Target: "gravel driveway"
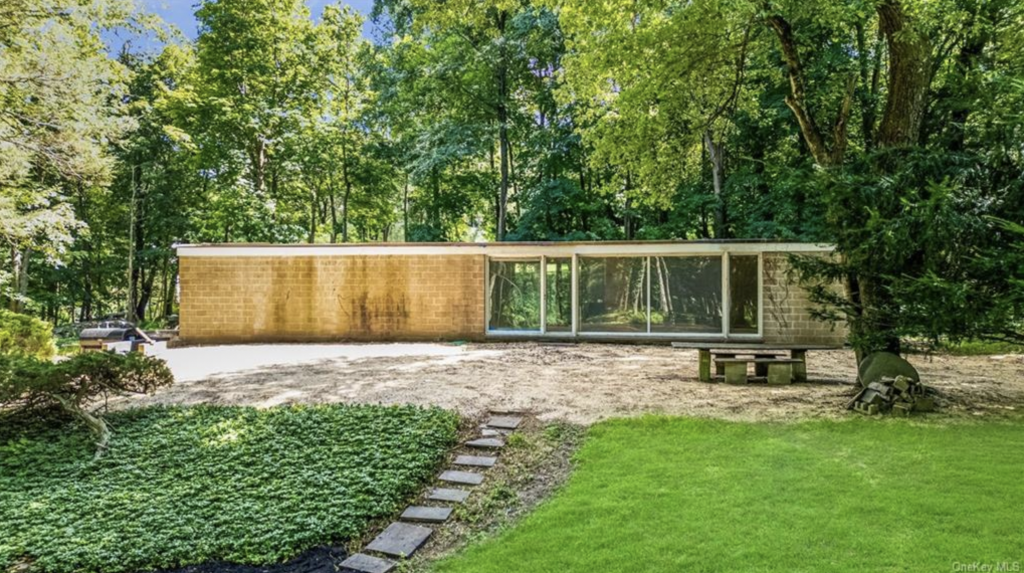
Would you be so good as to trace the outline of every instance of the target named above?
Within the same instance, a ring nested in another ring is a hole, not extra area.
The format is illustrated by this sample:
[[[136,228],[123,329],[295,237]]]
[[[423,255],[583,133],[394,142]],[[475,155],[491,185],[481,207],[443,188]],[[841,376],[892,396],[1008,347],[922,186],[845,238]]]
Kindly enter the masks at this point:
[[[167,360],[176,376],[177,385],[154,396],[131,398],[129,404],[235,404],[265,407],[294,403],[347,402],[437,405],[475,417],[489,410],[531,411],[543,420],[559,419],[586,424],[608,417],[649,413],[684,414],[742,420],[787,420],[796,418],[845,415],[843,408],[854,392],[854,359],[851,351],[809,352],[809,383],[782,387],[707,384],[697,381],[697,351],[677,350],[667,346],[598,344],[490,343],[457,345],[426,344],[296,344],[217,346],[168,349],[160,345],[153,353]],[[940,391],[939,405],[948,413],[964,415],[999,415],[1024,411],[1024,357],[1017,355],[998,357],[959,357],[937,355],[910,357],[926,383]]]

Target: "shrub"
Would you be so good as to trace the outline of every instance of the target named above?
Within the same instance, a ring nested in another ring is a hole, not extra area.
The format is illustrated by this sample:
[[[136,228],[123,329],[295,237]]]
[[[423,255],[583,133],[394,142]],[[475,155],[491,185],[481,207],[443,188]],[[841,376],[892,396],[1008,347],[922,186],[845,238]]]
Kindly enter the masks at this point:
[[[48,323],[30,316],[0,309],[0,355],[14,355],[34,357],[43,360],[49,360],[55,355],[56,349],[53,339],[52,328]]]
[[[173,383],[173,374],[162,360],[133,353],[122,355],[110,353],[92,352],[77,355],[60,363],[52,363],[25,356],[0,355],[0,411],[12,415],[46,411],[59,410],[83,422],[97,438],[97,456],[101,456],[110,438],[110,431],[103,419],[93,407],[100,398],[105,399],[112,395],[139,394],[149,393]]]

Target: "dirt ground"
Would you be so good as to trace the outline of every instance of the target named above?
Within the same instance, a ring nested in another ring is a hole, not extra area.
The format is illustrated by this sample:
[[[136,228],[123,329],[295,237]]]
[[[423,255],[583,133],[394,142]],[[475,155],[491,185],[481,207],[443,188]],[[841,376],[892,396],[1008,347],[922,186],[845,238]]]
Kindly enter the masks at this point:
[[[851,351],[809,352],[809,383],[782,387],[759,385],[734,386],[702,383],[697,379],[697,352],[662,346],[596,344],[488,343],[484,344],[331,344],[218,346],[168,349],[159,346],[154,353],[167,360],[177,378],[175,386],[154,396],[131,398],[127,404],[230,404],[268,407],[281,404],[330,402],[439,405],[473,417],[500,410],[532,412],[542,421],[560,420],[586,425],[608,417],[654,413],[694,415],[739,420],[789,420],[797,418],[845,415],[843,407],[855,391],[854,357]],[[934,355],[910,357],[925,383],[938,390],[938,405],[947,413],[957,415],[998,415],[1024,412],[1024,355],[963,357]]]

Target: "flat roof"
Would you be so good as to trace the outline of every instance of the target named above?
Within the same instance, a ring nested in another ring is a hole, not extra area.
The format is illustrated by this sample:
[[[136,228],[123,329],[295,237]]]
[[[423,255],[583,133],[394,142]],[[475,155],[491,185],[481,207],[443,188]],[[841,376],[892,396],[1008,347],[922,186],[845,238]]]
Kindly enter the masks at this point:
[[[382,255],[486,255],[508,257],[589,255],[594,256],[665,255],[780,252],[832,252],[835,246],[823,243],[807,243],[766,240],[731,240],[651,241],[496,242],[462,243],[350,243],[316,244],[214,243],[175,245],[179,257],[355,256]]]

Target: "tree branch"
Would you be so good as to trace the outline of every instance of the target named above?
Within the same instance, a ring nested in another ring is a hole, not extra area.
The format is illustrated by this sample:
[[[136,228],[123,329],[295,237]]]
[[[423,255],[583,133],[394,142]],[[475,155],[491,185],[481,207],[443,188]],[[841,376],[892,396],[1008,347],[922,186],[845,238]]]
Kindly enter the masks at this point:
[[[803,74],[803,69],[796,42],[791,25],[781,16],[777,14],[766,17],[767,24],[772,28],[779,40],[784,60],[787,67],[790,84],[790,92],[785,99],[787,106],[793,111],[805,140],[816,162],[821,165],[830,165],[833,160],[828,150],[821,132],[812,115],[807,108],[806,99],[806,92]],[[767,12],[771,8],[766,3],[764,7]]]

